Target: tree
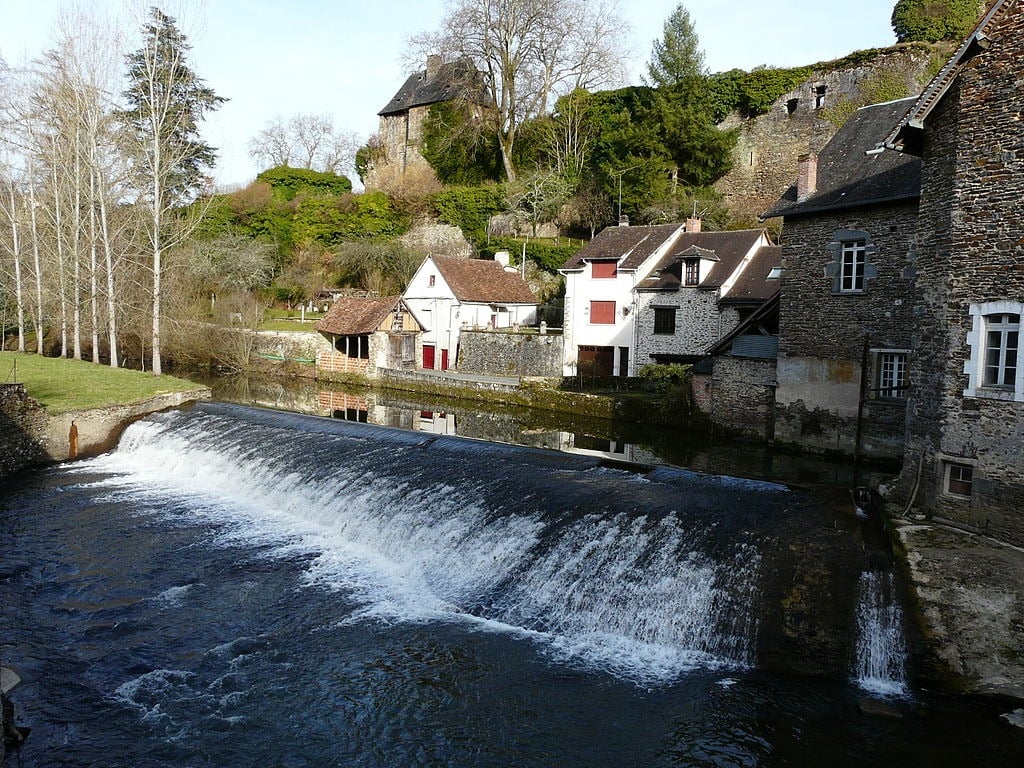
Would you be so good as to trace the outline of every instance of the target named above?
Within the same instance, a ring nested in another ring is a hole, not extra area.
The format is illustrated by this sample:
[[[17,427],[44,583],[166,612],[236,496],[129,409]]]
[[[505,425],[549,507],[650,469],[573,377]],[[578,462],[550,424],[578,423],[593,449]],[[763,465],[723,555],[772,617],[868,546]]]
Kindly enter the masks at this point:
[[[328,115],[298,114],[286,120],[279,116],[273,119],[248,142],[250,156],[264,167],[288,166],[335,174],[345,174],[354,170],[356,152],[360,144],[359,138],[353,133],[335,129],[332,118]]]
[[[161,286],[164,252],[178,243],[188,234],[188,227],[171,229],[172,212],[194,197],[204,182],[203,169],[215,164],[215,150],[200,138],[199,124],[206,113],[219,107],[225,100],[214,93],[188,66],[186,56],[190,48],[175,19],[153,7],[143,28],[144,46],[128,56],[128,88],[123,94],[129,106],[121,115],[129,134],[134,140],[134,157],[141,200],[145,206],[148,249],[151,256],[152,296],[151,356],[153,374],[161,375]],[[180,225],[183,219],[179,217],[173,222]]]
[[[699,47],[699,40],[687,10],[683,4],[679,4],[664,23],[662,39],[653,41],[652,56],[647,68],[648,76],[645,80],[646,84],[656,87],[668,87],[678,85],[688,80],[705,76],[703,53]]]
[[[978,21],[986,5],[978,0],[897,0],[890,20],[898,42],[920,41],[935,42],[942,40],[949,41],[959,41],[967,35]]]
[[[516,178],[514,151],[519,128],[523,121],[548,112],[555,98],[578,87],[591,88],[611,85],[623,79],[622,62],[627,59],[622,50],[626,23],[617,13],[616,0],[453,0],[437,32],[414,37],[409,49],[421,59],[426,53],[439,52],[450,60],[466,58],[472,61],[482,75],[489,98],[495,109],[494,116],[505,175],[510,181]]]

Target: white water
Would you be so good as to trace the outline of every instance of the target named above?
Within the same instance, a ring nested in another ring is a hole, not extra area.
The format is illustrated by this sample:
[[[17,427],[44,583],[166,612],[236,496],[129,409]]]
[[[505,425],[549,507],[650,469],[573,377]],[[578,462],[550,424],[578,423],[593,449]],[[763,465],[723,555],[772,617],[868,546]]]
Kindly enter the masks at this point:
[[[272,544],[282,556],[300,552],[310,556],[307,576],[309,585],[343,592],[360,606],[351,620],[418,621],[463,621],[532,638],[554,657],[646,683],[664,682],[693,667],[744,666],[750,662],[757,630],[754,603],[760,557],[754,548],[736,544],[731,561],[717,562],[693,548],[695,531],[672,514],[654,518],[635,513],[581,515],[548,532],[542,499],[528,493],[508,502],[514,513],[486,508],[481,501],[501,476],[450,486],[441,472],[429,483],[408,483],[394,467],[418,460],[417,449],[371,442],[354,455],[345,436],[211,430],[201,421],[172,429],[157,421],[141,421],[128,428],[118,451],[90,462],[88,467],[113,473],[113,493],[145,494],[170,513],[189,521],[213,523],[219,542]],[[278,440],[291,441],[305,460],[289,462]],[[390,459],[390,475],[379,469]],[[530,471],[551,474],[552,470],[541,467]]]
[[[855,669],[855,678],[858,685],[866,691],[882,696],[902,696],[907,694],[906,662],[907,650],[902,628],[903,618],[896,592],[894,576],[891,572],[865,571],[860,577],[857,613],[857,639]]]

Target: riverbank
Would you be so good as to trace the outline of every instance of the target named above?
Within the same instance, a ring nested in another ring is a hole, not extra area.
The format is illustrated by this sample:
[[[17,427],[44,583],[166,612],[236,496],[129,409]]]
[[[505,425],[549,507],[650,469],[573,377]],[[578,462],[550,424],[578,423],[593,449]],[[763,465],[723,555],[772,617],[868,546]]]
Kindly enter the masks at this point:
[[[157,377],[137,371],[110,368],[79,361],[0,351],[0,369],[4,382],[0,387],[0,479],[23,469],[85,455],[95,455],[113,447],[127,424],[142,415],[211,397],[209,388],[186,380],[168,376]]]

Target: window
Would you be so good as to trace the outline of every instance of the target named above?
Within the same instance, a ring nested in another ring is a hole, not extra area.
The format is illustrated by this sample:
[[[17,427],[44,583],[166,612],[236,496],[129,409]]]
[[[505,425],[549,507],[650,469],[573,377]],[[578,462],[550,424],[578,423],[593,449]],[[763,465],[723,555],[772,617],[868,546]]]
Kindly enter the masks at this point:
[[[786,108],[787,116],[794,114],[796,112],[799,102],[799,98],[792,98],[786,101]]]
[[[1020,327],[1020,314],[1003,313],[986,316],[986,336],[984,354],[983,386],[1013,389],[1016,381],[1017,357]]]
[[[1024,368],[1018,365],[1021,341],[1021,317],[1024,312],[1024,303],[1009,301],[997,301],[971,305],[972,327],[966,338],[971,353],[964,367],[964,372],[968,374],[968,385],[964,392],[964,396],[1020,401],[1024,401]]]
[[[840,292],[859,292],[864,290],[864,285],[866,258],[866,242],[862,240],[855,240],[842,243],[842,255],[840,285]]]
[[[695,258],[685,259],[684,266],[684,286],[697,286],[700,281],[700,260]]]
[[[860,294],[869,291],[871,281],[878,277],[878,270],[872,262],[876,249],[867,232],[858,230],[838,230],[833,234],[834,239],[826,248],[832,258],[825,268],[825,276],[832,280],[832,290],[834,294]]]
[[[591,274],[594,279],[617,278],[617,263],[613,261],[605,262],[591,262]]]
[[[813,93],[814,91],[814,109],[819,110],[825,107],[825,99],[827,90],[827,86],[823,85],[814,86]]]
[[[907,395],[907,373],[908,353],[904,351],[884,350],[875,351],[876,361],[875,390],[877,398],[890,399],[905,399]]]
[[[435,285],[436,280],[436,276],[432,274],[430,274],[428,279],[428,283],[429,287],[434,287]]]
[[[970,498],[972,493],[973,479],[973,468],[971,465],[952,462],[947,462],[945,474],[945,492],[950,495],[962,497]]]
[[[656,307],[654,310],[654,334],[660,334],[673,335],[675,332],[676,308],[660,308]]]
[[[590,324],[614,324],[615,320],[616,302],[612,301],[590,301]]]

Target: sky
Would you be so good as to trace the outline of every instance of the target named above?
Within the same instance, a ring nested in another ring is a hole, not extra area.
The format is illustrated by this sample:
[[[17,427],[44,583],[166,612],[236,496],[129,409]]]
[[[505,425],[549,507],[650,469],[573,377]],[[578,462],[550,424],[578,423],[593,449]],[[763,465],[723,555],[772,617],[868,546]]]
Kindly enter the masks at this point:
[[[445,0],[210,0],[187,3],[179,14],[177,6],[160,4],[178,19],[192,46],[191,66],[217,94],[230,100],[207,119],[201,133],[218,150],[219,160],[213,176],[221,189],[241,186],[251,181],[260,170],[248,155],[247,141],[276,117],[312,114],[331,116],[337,129],[355,133],[364,140],[377,130],[377,115],[415,68],[402,62],[405,42],[411,35],[434,30],[446,6]],[[893,45],[890,17],[895,0],[730,0],[685,0],[711,72],[767,65],[786,67],[835,59],[859,49]],[[59,14],[75,6],[66,0],[0,0],[0,54],[12,68],[19,66],[51,47]],[[680,0],[620,0],[620,10],[632,28],[624,31],[631,54],[631,84],[639,84],[655,40]],[[131,32],[136,26],[124,0],[92,0],[86,5],[106,12]]]

